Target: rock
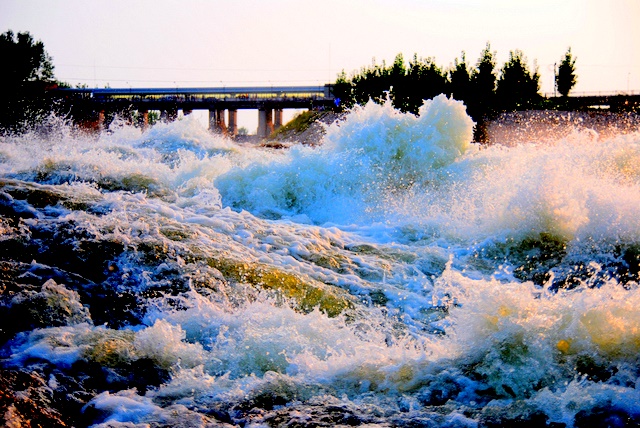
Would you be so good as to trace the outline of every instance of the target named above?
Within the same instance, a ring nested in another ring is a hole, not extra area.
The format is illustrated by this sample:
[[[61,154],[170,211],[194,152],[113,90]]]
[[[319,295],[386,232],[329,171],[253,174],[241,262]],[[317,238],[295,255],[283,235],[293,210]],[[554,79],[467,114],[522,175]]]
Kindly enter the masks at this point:
[[[70,426],[69,421],[55,409],[51,407],[53,394],[44,379],[37,374],[18,370],[10,370],[0,369],[0,423],[9,428],[30,427],[49,427],[53,428]]]
[[[84,323],[91,323],[91,317],[87,308],[81,303],[79,293],[69,290],[63,284],[57,284],[53,279],[49,279],[39,288],[27,285],[15,285],[9,289],[5,288],[2,296],[0,310],[0,328],[2,332],[0,338],[5,340],[12,337],[15,333],[40,328],[62,326]]]
[[[621,409],[605,407],[597,407],[588,411],[584,410],[577,413],[574,420],[574,424],[575,428],[607,427],[612,428],[640,427],[640,415],[632,415]]]

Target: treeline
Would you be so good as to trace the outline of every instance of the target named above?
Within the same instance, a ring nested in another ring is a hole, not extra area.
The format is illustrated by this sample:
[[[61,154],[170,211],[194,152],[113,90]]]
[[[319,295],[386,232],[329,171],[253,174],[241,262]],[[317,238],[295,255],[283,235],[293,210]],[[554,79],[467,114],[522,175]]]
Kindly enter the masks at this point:
[[[497,71],[495,55],[488,42],[475,65],[470,68],[464,53],[448,70],[438,66],[433,58],[418,58],[416,53],[407,65],[402,54],[398,54],[391,65],[373,63],[348,77],[344,71],[339,76],[334,85],[334,94],[338,100],[338,109],[345,109],[357,104],[363,105],[371,99],[377,102],[384,102],[388,95],[395,108],[405,112],[417,113],[424,100],[432,98],[440,94],[445,94],[465,103],[468,113],[476,122],[481,123],[504,111],[509,111],[544,108],[544,99],[540,93],[540,76],[536,67],[531,70],[523,53],[519,50],[511,51],[507,62]],[[566,52],[556,72],[555,80],[557,92],[566,97],[576,83],[575,63],[570,47]]]

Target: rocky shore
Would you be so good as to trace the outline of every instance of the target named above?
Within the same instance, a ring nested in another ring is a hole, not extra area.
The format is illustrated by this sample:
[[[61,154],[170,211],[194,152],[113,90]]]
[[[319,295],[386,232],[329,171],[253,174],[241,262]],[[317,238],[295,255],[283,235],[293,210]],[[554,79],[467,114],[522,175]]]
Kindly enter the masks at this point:
[[[317,145],[321,140],[326,130],[326,126],[342,118],[344,114],[330,111],[311,111],[302,113],[283,126],[282,128],[272,134],[267,141],[262,144],[269,147],[273,147],[279,144],[285,147],[294,143],[300,143],[306,145]]]

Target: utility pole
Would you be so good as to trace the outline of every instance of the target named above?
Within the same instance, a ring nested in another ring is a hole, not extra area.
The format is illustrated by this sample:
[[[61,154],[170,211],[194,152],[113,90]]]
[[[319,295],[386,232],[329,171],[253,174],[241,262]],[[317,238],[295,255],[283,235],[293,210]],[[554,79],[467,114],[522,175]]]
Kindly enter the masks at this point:
[[[557,63],[554,63],[554,97],[557,97]]]

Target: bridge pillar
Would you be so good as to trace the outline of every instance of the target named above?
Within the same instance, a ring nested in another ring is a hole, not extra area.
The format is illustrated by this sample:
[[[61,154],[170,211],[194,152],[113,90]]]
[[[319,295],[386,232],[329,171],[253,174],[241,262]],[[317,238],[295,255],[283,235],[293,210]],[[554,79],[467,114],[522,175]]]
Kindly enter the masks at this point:
[[[98,113],[97,127],[99,131],[103,130],[105,127],[105,112],[104,110],[100,110]]]
[[[137,121],[138,119],[138,125],[143,131],[147,129],[149,125],[148,118],[148,110],[139,110],[138,112],[138,116]]]
[[[77,125],[84,131],[92,133],[98,133],[104,129],[105,115],[103,110],[83,110],[76,112],[73,116]]]
[[[209,131],[214,133],[227,134],[227,127],[225,123],[224,114],[225,110],[221,109],[216,109],[214,110],[209,110]]]
[[[280,128],[283,124],[282,122],[283,114],[283,110],[281,109],[274,109],[274,129],[276,130]]]
[[[221,132],[218,128],[218,114],[219,110],[209,110],[209,125],[208,127],[209,131],[216,133]]]
[[[226,135],[227,131],[227,127],[225,121],[225,110],[223,109],[218,109],[217,112],[217,127],[222,133],[222,134]]]
[[[267,138],[273,131],[273,111],[270,109],[263,109],[265,108],[259,110],[259,117],[257,134],[258,138]]]
[[[260,138],[265,138],[266,134],[266,110],[262,109],[258,111],[258,120],[257,137]]]
[[[229,110],[228,111],[228,122],[227,133],[232,137],[233,137],[237,136],[238,132],[237,119],[237,110],[235,109],[231,109]]]

